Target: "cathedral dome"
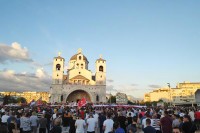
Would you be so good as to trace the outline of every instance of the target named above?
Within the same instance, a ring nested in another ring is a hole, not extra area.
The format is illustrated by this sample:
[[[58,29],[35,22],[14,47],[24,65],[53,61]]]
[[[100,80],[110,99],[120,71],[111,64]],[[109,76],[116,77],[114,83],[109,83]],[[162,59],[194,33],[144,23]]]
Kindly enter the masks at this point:
[[[72,60],[76,60],[80,57],[77,57],[81,55],[83,58],[83,60],[89,63],[87,59],[82,53],[82,49],[78,49],[78,53],[74,55],[70,58],[70,62]]]
[[[69,59],[72,60],[77,60],[78,57],[77,56],[81,54],[76,54],[74,55]],[[87,58],[83,55],[83,60],[88,62]]]

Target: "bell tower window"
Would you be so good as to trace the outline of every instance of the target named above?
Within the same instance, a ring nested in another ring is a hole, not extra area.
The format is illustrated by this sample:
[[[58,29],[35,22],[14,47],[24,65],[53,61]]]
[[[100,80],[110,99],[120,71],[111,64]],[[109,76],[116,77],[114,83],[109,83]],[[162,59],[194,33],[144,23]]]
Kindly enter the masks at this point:
[[[58,64],[56,66],[56,70],[60,70],[61,66],[62,65]]]
[[[79,56],[79,60],[83,59],[81,58],[83,57]]]
[[[103,72],[103,66],[100,66],[99,69],[99,71]]]

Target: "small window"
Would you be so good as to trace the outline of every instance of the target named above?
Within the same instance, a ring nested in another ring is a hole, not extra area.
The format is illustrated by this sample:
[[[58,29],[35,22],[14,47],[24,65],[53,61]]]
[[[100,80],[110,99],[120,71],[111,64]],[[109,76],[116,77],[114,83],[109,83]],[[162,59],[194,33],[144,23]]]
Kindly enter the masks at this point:
[[[99,71],[103,72],[103,66],[100,66],[99,69]]]
[[[63,101],[63,95],[61,95],[60,100]]]
[[[62,59],[59,60],[62,61]]]
[[[83,57],[79,56],[79,60],[83,59],[81,58]]]
[[[99,100],[99,96],[97,94],[96,99],[97,103]]]
[[[56,66],[56,70],[60,70],[61,66],[62,65],[58,64]]]
[[[57,73],[57,78],[59,76]]]
[[[57,62],[57,59],[56,60]]]
[[[81,74],[81,72],[78,73]]]

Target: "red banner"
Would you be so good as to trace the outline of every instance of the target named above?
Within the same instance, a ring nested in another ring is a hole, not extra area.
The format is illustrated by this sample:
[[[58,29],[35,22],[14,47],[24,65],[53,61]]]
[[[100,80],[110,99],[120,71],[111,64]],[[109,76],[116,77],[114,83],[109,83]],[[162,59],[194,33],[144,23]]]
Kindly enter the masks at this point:
[[[86,98],[82,98],[82,99],[78,101],[78,107],[80,108],[86,104]]]

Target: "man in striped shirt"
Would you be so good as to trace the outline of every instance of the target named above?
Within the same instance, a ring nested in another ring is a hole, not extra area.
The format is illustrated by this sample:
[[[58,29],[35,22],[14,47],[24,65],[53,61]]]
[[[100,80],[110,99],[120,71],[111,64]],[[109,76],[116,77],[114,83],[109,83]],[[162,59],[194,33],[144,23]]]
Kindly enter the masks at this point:
[[[158,119],[156,114],[155,113],[152,117],[152,121],[153,121],[152,125],[153,129],[154,127],[157,132],[155,133],[160,133],[161,131],[160,132],[160,127],[159,122],[160,124],[160,119]]]

